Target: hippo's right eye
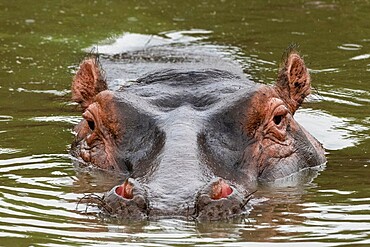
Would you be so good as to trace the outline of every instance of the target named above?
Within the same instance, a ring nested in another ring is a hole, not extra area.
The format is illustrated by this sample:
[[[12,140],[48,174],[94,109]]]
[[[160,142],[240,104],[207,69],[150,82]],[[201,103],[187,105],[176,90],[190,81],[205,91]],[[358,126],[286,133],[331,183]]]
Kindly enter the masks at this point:
[[[94,121],[90,120],[87,120],[88,125],[91,130],[94,131],[95,127],[95,125]]]
[[[92,132],[93,131],[95,130],[95,125],[94,118],[91,112],[87,110],[82,114],[82,115],[85,120],[87,121],[88,126]]]

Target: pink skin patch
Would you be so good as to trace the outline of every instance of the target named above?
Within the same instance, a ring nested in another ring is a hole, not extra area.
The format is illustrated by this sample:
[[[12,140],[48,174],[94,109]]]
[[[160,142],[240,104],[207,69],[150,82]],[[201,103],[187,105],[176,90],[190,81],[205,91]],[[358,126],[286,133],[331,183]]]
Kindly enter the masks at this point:
[[[117,187],[115,191],[117,195],[118,195],[124,198],[128,199],[132,199],[133,197],[133,186],[126,180],[121,186]]]
[[[233,191],[231,187],[223,180],[219,180],[218,182],[213,185],[212,189],[212,193],[211,198],[215,200],[218,200],[222,198],[227,198]]]

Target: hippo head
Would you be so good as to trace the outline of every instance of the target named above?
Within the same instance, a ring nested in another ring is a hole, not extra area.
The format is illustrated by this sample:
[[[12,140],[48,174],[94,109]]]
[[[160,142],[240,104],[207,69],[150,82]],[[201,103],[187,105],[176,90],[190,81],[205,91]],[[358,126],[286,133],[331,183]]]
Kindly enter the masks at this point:
[[[115,187],[103,196],[104,208],[107,213],[124,218],[144,218],[159,215],[184,215],[202,219],[214,220],[227,218],[243,213],[249,195],[259,181],[270,182],[284,178],[305,169],[325,163],[324,151],[320,143],[292,118],[295,112],[310,92],[310,76],[302,58],[294,51],[290,51],[284,60],[275,85],[271,86],[252,83],[241,74],[213,68],[164,69],[144,75],[128,86],[123,86],[117,91],[108,90],[109,81],[105,79],[102,69],[96,58],[87,58],[82,62],[73,82],[72,89],[73,100],[81,105],[83,119],[75,128],[76,138],[72,148],[72,154],[79,159],[79,163],[110,171],[122,175],[122,184]]]

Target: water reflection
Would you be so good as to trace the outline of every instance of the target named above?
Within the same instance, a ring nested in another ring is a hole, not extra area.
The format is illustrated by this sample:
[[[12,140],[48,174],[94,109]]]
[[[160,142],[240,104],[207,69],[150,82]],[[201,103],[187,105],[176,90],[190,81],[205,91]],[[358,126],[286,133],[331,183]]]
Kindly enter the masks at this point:
[[[357,124],[353,124],[350,119],[336,117],[324,112],[320,110],[315,110],[307,108],[299,109],[295,114],[295,119],[302,125],[321,142],[322,142],[325,148],[329,150],[337,150],[349,147],[354,146],[363,139],[357,133],[368,129],[361,125]]]
[[[96,51],[99,53],[112,55],[120,53],[145,49],[156,46],[161,46],[179,43],[188,43],[202,40],[207,38],[207,36],[213,32],[199,29],[193,29],[191,30],[162,32],[157,35],[150,35],[131,33],[125,33],[118,37],[111,38],[100,43],[99,45],[90,47],[83,49],[87,52]]]

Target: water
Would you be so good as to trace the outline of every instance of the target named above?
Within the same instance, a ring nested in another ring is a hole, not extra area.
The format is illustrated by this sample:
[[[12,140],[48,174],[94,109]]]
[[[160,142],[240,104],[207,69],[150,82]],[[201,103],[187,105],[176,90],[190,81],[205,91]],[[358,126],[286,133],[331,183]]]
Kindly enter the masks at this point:
[[[0,1],[0,219],[0,245],[5,246],[113,246],[117,245],[146,246],[201,246],[234,246],[274,244],[284,246],[326,246],[359,244],[370,245],[370,141],[369,137],[370,117],[369,75],[370,71],[370,28],[368,20],[370,9],[370,1],[206,1],[116,1],[94,1],[77,3],[69,0],[59,2],[41,1]],[[216,50],[224,56],[239,62],[254,81],[269,84],[275,80],[281,54],[290,43],[297,43],[311,71],[315,91],[295,117],[323,143],[327,151],[328,164],[318,177],[301,186],[274,188],[261,188],[255,196],[249,218],[243,221],[200,223],[175,219],[164,219],[147,222],[121,223],[98,218],[92,207],[86,215],[83,205],[77,206],[78,199],[88,192],[101,193],[109,189],[115,181],[109,181],[103,174],[79,172],[74,169],[68,151],[73,138],[71,128],[81,117],[70,100],[70,82],[77,65],[84,56],[86,50],[98,44],[101,50],[118,49],[130,50],[152,45],[174,45],[186,42]]]

